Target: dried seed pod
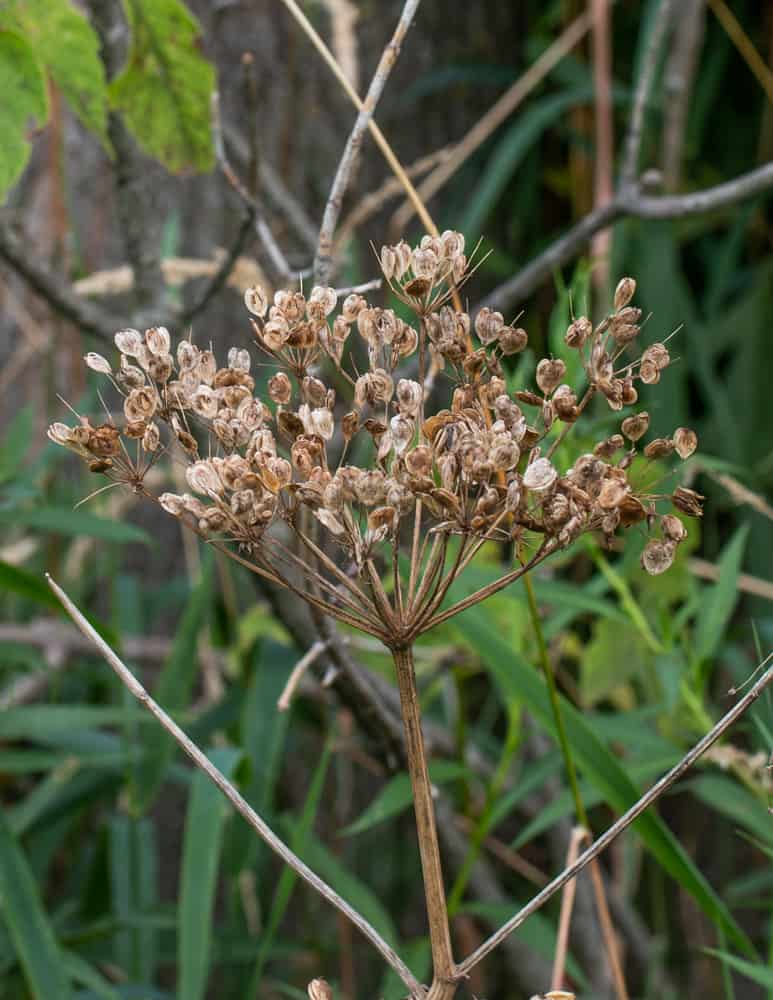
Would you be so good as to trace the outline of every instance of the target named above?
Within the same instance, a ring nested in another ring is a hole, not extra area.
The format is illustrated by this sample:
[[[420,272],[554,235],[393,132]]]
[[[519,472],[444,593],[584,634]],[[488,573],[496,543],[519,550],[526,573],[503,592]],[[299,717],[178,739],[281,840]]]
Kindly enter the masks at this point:
[[[397,384],[396,395],[397,402],[401,413],[407,416],[412,417],[416,416],[420,408],[423,396],[423,391],[421,385],[416,381],[405,379],[400,379]]]
[[[132,390],[125,399],[123,408],[127,420],[131,422],[150,420],[156,410],[157,398],[154,392],[147,388],[138,388]]]
[[[676,549],[676,544],[670,541],[653,539],[648,542],[641,554],[641,565],[649,575],[658,575],[666,571],[672,565]]]
[[[519,327],[506,326],[501,332],[499,338],[499,347],[503,355],[508,356],[519,353],[524,350],[528,342],[528,336],[525,330]]]
[[[698,438],[694,431],[685,427],[675,429],[672,439],[674,447],[680,458],[684,460],[690,457],[696,450],[698,443]]]
[[[537,364],[536,375],[536,382],[541,391],[547,396],[551,394],[555,388],[556,389],[563,379],[566,373],[566,364],[560,359],[543,359]]]
[[[644,411],[643,412],[629,416],[621,423],[621,431],[629,440],[635,443],[648,431],[650,419],[648,412]]]
[[[703,513],[703,503],[704,497],[695,491],[685,487],[678,487],[674,492],[671,497],[674,507],[681,512],[689,516],[696,517],[702,517]]]
[[[108,361],[100,354],[93,352],[89,352],[84,357],[87,366],[91,369],[102,374],[111,374],[112,370]]]
[[[630,277],[623,277],[617,284],[614,296],[614,306],[615,310],[619,310],[626,306],[630,302],[634,295],[636,290],[636,281]]]
[[[137,357],[143,349],[143,343],[141,335],[139,331],[133,328],[129,328],[117,332],[114,336],[115,343],[119,351],[123,354],[132,357]]]
[[[674,450],[674,445],[670,438],[657,438],[650,442],[644,449],[644,456],[649,459],[656,459],[669,456]]]
[[[538,458],[528,466],[523,475],[523,485],[530,491],[539,493],[547,490],[554,484],[558,476],[557,471],[548,458]]]
[[[573,321],[567,329],[564,339],[567,346],[573,349],[581,349],[585,344],[592,333],[593,329],[592,323],[588,317],[582,316]]]
[[[487,345],[493,343],[499,336],[504,326],[504,319],[501,313],[492,310],[488,307],[483,307],[479,311],[475,319],[475,331],[481,343]]]
[[[259,284],[246,289],[244,296],[244,303],[249,312],[261,319],[265,316],[268,309],[268,298],[264,289]]]
[[[309,1000],[333,1000],[333,992],[329,984],[325,979],[319,978],[313,980],[308,984],[307,991]]]
[[[673,514],[667,514],[662,516],[661,521],[661,528],[663,536],[666,540],[678,543],[684,540],[687,536],[687,531],[681,520]]]
[[[287,374],[282,371],[271,376],[268,382],[268,393],[272,401],[280,405],[286,405],[290,401],[292,394],[292,385]]]
[[[145,344],[152,355],[160,355],[169,354],[171,346],[171,338],[169,332],[166,327],[161,326],[148,328],[145,332]]]

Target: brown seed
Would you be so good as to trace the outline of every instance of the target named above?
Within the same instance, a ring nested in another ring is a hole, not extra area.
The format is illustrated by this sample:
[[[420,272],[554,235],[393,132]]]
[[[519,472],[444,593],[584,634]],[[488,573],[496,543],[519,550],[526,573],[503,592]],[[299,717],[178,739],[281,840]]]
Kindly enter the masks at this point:
[[[650,419],[648,412],[645,411],[628,417],[622,422],[621,429],[623,434],[632,442],[637,442],[648,431]]]
[[[671,498],[673,503],[677,510],[689,516],[696,517],[702,517],[703,513],[703,509],[702,505],[705,498],[697,492],[685,487],[678,487],[674,492]]]
[[[674,445],[670,438],[657,438],[647,444],[644,450],[644,456],[649,459],[657,459],[662,457],[666,457],[672,453],[674,449]]]
[[[684,460],[690,457],[696,450],[698,443],[697,436],[693,430],[685,427],[680,427],[675,430],[672,438],[675,449],[680,458]]]
[[[636,289],[636,281],[630,277],[623,277],[618,283],[615,291],[614,300],[614,306],[615,310],[619,310],[626,306],[634,296]]]
[[[578,349],[582,348],[592,333],[593,329],[592,323],[588,317],[582,316],[573,321],[567,329],[564,339],[567,346],[573,349]]]

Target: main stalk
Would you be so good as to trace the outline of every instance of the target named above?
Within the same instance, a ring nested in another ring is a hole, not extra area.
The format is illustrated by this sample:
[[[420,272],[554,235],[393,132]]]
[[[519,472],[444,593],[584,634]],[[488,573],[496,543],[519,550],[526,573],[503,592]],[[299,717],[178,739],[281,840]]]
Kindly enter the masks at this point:
[[[408,646],[393,649],[393,654],[401,705],[409,772],[412,787],[433,962],[433,981],[427,1000],[451,1000],[456,991],[455,964],[453,959],[446,900],[431,787],[421,724],[421,717],[412,649]]]

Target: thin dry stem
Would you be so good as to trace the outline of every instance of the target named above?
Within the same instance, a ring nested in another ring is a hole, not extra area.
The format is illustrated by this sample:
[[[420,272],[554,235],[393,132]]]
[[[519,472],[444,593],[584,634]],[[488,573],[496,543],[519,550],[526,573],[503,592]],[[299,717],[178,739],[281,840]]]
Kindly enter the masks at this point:
[[[577,885],[576,878],[566,885],[562,897],[556,944],[554,955],[551,985],[551,990],[558,990],[563,989],[570,927]],[[589,839],[589,832],[583,827],[576,827],[572,830],[566,856],[566,868],[575,863],[582,843]]]
[[[314,264],[315,282],[327,285],[332,265],[332,246],[334,232],[340,215],[344,196],[359,155],[364,136],[398,56],[401,45],[418,7],[420,0],[407,0],[390,41],[384,49],[376,70],[343,151],[327,201],[320,230],[317,251]]]
[[[577,45],[588,32],[592,18],[586,11],[569,24],[563,32],[475,124],[461,141],[451,147],[448,154],[418,188],[418,194],[425,202],[435,195],[469,158],[536,88],[562,59]],[[409,200],[399,207],[390,220],[389,231],[393,233],[404,232],[416,210]]]
[[[666,791],[690,769],[693,765],[754,703],[773,679],[773,666],[769,666],[757,682],[678,763],[657,782],[571,865],[556,877],[527,904],[458,966],[458,974],[463,977],[503,941],[599,855]],[[772,654],[766,659],[765,665],[773,658]]]
[[[406,985],[414,997],[422,997],[425,992],[405,964],[362,915],[358,912],[331,887],[318,876],[278,837],[235,788],[162,708],[154,700],[112,649],[93,628],[66,594],[51,577],[47,575],[49,585],[74,623],[102,654],[125,687],[160,723],[201,771],[220,789],[239,813],[278,857],[323,898],[346,916],[371,943]]]

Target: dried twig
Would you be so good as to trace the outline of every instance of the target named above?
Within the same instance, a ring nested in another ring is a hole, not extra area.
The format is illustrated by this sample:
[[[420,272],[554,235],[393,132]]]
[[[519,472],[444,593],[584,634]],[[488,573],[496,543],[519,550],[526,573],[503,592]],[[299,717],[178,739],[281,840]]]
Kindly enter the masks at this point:
[[[335,76],[351,101],[360,112],[364,109],[364,104],[341,69],[327,46],[312,25],[295,0],[282,0],[285,6],[296,20]],[[437,228],[417,192],[387,140],[375,121],[371,118],[368,123],[368,128],[394,174],[399,178],[404,189],[412,201],[421,220],[429,233],[437,234]]]
[[[271,829],[234,787],[163,709],[158,705],[111,648],[94,629],[66,594],[51,577],[47,575],[49,585],[75,624],[102,654],[118,677],[130,692],[160,723],[200,770],[204,772],[223,793],[239,813],[278,857],[323,898],[347,917],[373,945],[410,990],[414,998],[424,997],[424,990],[404,963],[371,925],[333,889],[321,879],[296,855],[285,844]]]
[[[314,282],[324,285],[328,283],[332,262],[331,253],[334,231],[342,208],[343,198],[358,158],[365,132],[371,120],[379,100],[399,54],[401,45],[418,7],[420,0],[407,0],[390,41],[384,49],[376,70],[343,151],[328,198],[323,217],[314,265]]]
[[[443,161],[419,186],[418,193],[425,202],[435,195],[463,164],[517,108],[549,74],[556,65],[579,43],[589,30],[592,20],[591,16],[587,11],[572,21],[562,33],[476,123],[462,140],[451,147]],[[389,223],[389,232],[403,232],[414,213],[414,206],[408,201],[396,211]]]
[[[649,196],[632,191],[624,195],[619,193],[614,200],[584,217],[565,234],[553,243],[517,274],[499,286],[476,306],[475,311],[484,306],[501,311],[512,308],[537,289],[544,278],[554,270],[570,261],[595,234],[623,218],[662,219],[678,218],[727,208],[747,198],[773,190],[773,163],[769,163],[730,181],[701,191],[678,195]]]
[[[514,931],[531,915],[539,909],[592,861],[596,858],[667,790],[689,770],[692,766],[750,707],[760,696],[773,678],[773,666],[769,666],[747,694],[683,757],[681,761],[657,782],[622,816],[581,855],[574,864],[569,866],[465,960],[457,967],[457,976],[461,977],[465,975]]]
[[[668,192],[675,192],[679,187],[685,138],[687,133],[687,119],[700,50],[703,41],[705,26],[705,0],[685,0],[676,18],[671,49],[666,68],[664,81],[666,98],[664,110],[663,139],[663,173],[664,189]]]
[[[595,150],[594,167],[594,207],[598,209],[611,201],[613,196],[614,133],[612,103],[612,52],[611,7],[610,0],[591,0],[591,9],[593,16],[592,47],[593,57]],[[593,238],[590,256],[600,264],[593,272],[594,285],[599,289],[605,289],[608,281],[610,234],[603,229]]]
[[[670,23],[673,0],[662,0],[654,18],[643,59],[635,92],[628,130],[624,146],[623,161],[620,180],[620,188],[624,191],[635,186],[638,174],[640,153],[643,136],[645,115],[649,101],[664,38]]]
[[[558,990],[563,988],[571,920],[577,885],[577,881],[574,879],[565,886],[562,897],[551,981],[551,989]],[[566,856],[566,867],[571,866],[576,861],[581,845],[589,839],[589,831],[583,827],[576,827],[572,830]]]

